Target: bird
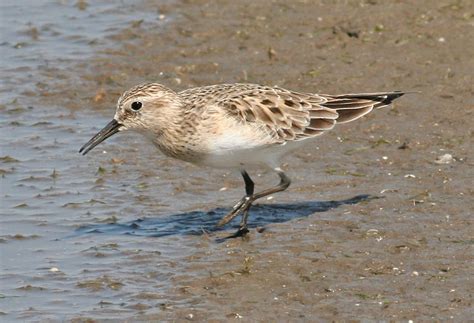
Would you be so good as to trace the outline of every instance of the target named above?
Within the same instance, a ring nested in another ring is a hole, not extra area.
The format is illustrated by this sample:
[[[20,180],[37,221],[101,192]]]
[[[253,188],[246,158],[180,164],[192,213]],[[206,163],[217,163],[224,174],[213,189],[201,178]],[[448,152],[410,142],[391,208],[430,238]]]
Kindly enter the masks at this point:
[[[244,83],[221,84],[190,88],[185,90],[176,92],[159,83],[144,83],[135,86],[124,92],[118,100],[114,117],[108,124],[80,148],[79,152],[85,155],[100,143],[117,133],[129,130],[140,133],[159,149],[164,155],[200,166],[209,166],[215,168],[233,169],[239,171],[245,183],[245,194],[217,224],[218,227],[225,225],[241,214],[239,229],[232,237],[244,236],[249,232],[247,222],[251,206],[258,199],[285,190],[290,186],[291,180],[280,167],[282,158],[304,145],[311,144],[319,136],[338,125],[354,121],[373,111],[387,106],[407,92],[398,91],[331,95],[292,91],[281,87]],[[254,191],[254,183],[247,171],[248,167],[262,165],[271,169],[279,176],[280,182],[275,186],[258,192]]]

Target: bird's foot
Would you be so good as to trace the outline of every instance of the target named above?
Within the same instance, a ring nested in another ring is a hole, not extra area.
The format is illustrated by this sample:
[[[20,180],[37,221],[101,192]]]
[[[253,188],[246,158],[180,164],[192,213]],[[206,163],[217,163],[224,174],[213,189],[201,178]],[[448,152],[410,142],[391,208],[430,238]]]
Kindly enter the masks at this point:
[[[248,211],[251,205],[252,201],[250,197],[251,196],[244,196],[233,208],[231,212],[230,212],[226,215],[218,222],[216,226],[220,227],[228,223],[234,219],[236,217],[243,212]]]
[[[236,232],[222,239],[224,240],[236,238],[240,237],[245,238],[249,232],[247,226],[241,226]]]

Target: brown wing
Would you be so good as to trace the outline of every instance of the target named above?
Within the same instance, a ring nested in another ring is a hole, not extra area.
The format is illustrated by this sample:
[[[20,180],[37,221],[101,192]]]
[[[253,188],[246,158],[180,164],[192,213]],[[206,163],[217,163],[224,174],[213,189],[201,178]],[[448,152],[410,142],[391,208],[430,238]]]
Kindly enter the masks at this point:
[[[404,92],[383,92],[379,93],[346,94],[342,95],[323,95],[328,100],[322,104],[325,107],[335,110],[340,116],[336,119],[337,123],[346,123],[357,119],[367,114],[373,110],[384,107],[392,103],[392,101],[406,93]]]
[[[339,115],[335,110],[323,106],[327,99],[321,96],[294,92],[279,88],[257,86],[250,90],[234,93],[229,97],[220,100],[217,104],[225,109],[228,113],[242,122],[256,124],[263,127],[272,136],[276,143],[281,143],[293,140],[301,140],[309,137],[313,137],[321,134],[325,131],[333,128]]]
[[[394,100],[404,94],[404,92],[390,92],[332,95],[322,95],[296,92],[277,87],[269,87],[252,84],[224,84],[200,88],[198,93],[193,93],[194,97],[202,96],[202,100],[219,106],[225,109],[228,114],[233,116],[242,122],[257,125],[266,130],[276,143],[281,143],[293,140],[300,140],[320,135],[324,132],[333,128],[336,123],[346,123],[357,119],[373,110],[387,106]]]

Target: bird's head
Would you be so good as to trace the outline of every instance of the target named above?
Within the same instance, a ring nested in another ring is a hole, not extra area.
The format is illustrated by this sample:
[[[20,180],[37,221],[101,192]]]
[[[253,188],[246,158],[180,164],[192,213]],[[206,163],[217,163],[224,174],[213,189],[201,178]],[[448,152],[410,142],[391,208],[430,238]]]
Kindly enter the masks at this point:
[[[181,104],[179,97],[175,92],[157,83],[147,83],[138,85],[123,93],[118,101],[115,115],[112,121],[110,122],[81,148],[79,152],[85,155],[96,146],[103,141],[118,132],[126,130],[133,130],[141,133],[147,136],[158,136],[167,123],[173,121],[179,113],[179,107]]]

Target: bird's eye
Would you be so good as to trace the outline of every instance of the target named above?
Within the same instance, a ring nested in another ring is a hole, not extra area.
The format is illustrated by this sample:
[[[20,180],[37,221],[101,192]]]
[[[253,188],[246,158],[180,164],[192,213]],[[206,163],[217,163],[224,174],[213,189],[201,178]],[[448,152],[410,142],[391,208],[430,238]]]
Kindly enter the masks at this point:
[[[137,101],[136,101],[131,104],[131,108],[135,111],[137,111],[142,107],[142,103]]]

